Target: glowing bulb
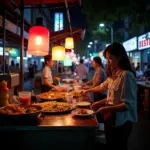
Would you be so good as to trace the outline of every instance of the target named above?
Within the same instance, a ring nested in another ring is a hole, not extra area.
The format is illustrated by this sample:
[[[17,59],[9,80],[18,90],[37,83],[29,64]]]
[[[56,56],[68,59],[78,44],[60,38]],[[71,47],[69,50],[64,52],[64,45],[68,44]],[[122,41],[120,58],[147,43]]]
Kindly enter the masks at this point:
[[[36,39],[36,43],[37,45],[41,45],[42,43],[42,37],[41,36],[37,36]]]

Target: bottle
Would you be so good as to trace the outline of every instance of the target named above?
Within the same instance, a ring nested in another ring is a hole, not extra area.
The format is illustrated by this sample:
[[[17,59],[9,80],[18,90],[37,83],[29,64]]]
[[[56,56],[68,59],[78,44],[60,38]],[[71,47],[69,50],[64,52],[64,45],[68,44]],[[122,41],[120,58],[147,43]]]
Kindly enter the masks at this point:
[[[32,90],[31,95],[31,100],[32,102],[36,102],[36,97],[34,93],[34,90]]]
[[[0,107],[6,106],[9,105],[9,89],[7,87],[7,82],[4,80],[0,82]]]

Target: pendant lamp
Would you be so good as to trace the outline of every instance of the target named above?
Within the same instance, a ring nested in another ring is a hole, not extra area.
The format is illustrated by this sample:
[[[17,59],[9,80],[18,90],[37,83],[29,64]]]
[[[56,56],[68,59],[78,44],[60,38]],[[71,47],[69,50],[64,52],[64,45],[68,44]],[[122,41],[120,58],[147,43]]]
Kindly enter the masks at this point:
[[[74,47],[74,41],[72,37],[67,37],[65,40],[65,48],[68,49],[73,49]]]
[[[62,46],[56,46],[52,48],[52,60],[58,60],[58,61],[66,59],[65,58],[65,48]]]
[[[36,56],[43,56],[48,55],[49,51],[49,30],[45,27],[43,25],[43,19],[42,17],[38,17],[37,19],[36,17],[36,26],[35,26],[31,28],[30,28],[29,32],[28,43],[28,54]]]

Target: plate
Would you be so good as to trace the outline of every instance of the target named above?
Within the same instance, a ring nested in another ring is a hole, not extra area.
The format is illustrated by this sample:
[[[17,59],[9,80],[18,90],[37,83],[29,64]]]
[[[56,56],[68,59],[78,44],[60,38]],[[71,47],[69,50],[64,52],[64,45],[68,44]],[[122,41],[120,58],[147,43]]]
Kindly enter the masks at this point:
[[[43,100],[50,101],[50,100],[53,101],[64,99],[65,99],[65,96],[66,92],[59,92],[55,91],[52,91],[48,92],[42,93],[38,95],[37,94],[37,98],[39,98]]]
[[[89,109],[76,109],[71,112],[71,113],[76,116],[80,116],[85,117],[86,116],[90,116],[94,114],[94,111]],[[83,112],[83,110],[86,111],[86,114],[84,113],[79,114],[81,113],[78,112],[82,110]]]
[[[74,108],[75,110],[75,106],[73,104],[65,102],[59,102],[54,101],[50,102],[45,102],[36,104],[34,104],[39,106],[42,107],[42,112],[47,114],[60,113],[64,113],[71,112]]]
[[[70,78],[66,79],[62,79],[62,82],[69,83],[73,83],[74,81],[74,79],[68,79]]]
[[[7,124],[8,123],[10,124],[24,122],[34,120],[39,117],[42,109],[42,107],[38,106],[31,105],[26,107],[25,107],[21,105],[13,104],[8,106],[2,107],[0,109],[0,124],[2,123],[6,124],[5,123]],[[23,110],[22,109],[26,111],[26,113],[23,113],[19,110]],[[34,111],[31,111],[31,109],[34,109]]]
[[[90,102],[82,101],[83,102],[78,102],[77,101],[76,106],[81,106],[85,107],[86,106],[90,106],[92,104]]]

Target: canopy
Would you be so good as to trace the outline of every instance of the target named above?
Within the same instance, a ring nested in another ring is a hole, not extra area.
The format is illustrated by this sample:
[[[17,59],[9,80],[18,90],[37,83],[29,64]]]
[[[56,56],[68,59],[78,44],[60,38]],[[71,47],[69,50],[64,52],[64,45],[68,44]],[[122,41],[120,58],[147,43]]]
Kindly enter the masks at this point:
[[[45,4],[54,4],[61,3],[65,3],[65,0],[24,0],[24,5],[32,5]],[[70,2],[70,4],[73,3],[71,4],[75,3],[79,3],[77,4],[81,5],[81,0],[67,0],[69,4]],[[20,0],[13,0],[18,4],[20,4]]]
[[[64,42],[66,37],[70,36],[70,32],[69,28],[66,28],[66,29],[59,31],[55,32],[51,32],[50,35],[50,40],[53,42],[61,41]],[[75,41],[79,41],[84,39],[85,33],[85,29],[79,28],[72,28],[72,33],[74,40]]]

